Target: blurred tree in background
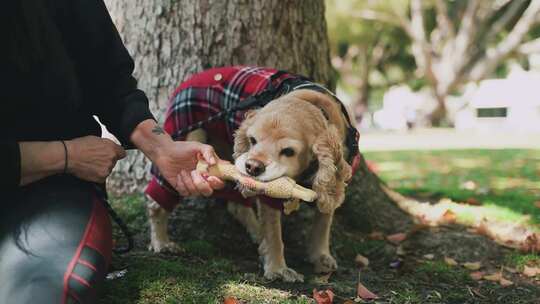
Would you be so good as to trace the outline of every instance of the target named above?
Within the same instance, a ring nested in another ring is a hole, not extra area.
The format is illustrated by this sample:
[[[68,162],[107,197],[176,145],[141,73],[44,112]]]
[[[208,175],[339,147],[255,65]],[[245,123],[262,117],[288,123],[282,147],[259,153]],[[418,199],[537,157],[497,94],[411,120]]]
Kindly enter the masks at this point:
[[[493,75],[500,66],[509,58],[518,57],[540,51],[540,32],[536,27],[540,19],[540,0],[407,0],[353,0],[345,1],[327,0],[330,36],[335,57],[334,64],[342,74],[341,80],[345,83],[356,83],[348,78],[368,80],[357,86],[362,91],[367,82],[368,92],[370,81],[376,81],[375,77],[364,77],[367,69],[369,73],[377,71],[393,80],[396,73],[393,69],[398,67],[405,84],[411,75],[410,55],[414,58],[416,86],[424,84],[429,86],[438,106],[430,117],[433,125],[439,125],[446,117],[445,101],[448,95],[457,91],[467,82],[477,82]],[[354,69],[355,64],[364,66]],[[353,55],[356,60],[347,58]],[[384,51],[379,55],[381,46]],[[348,60],[353,64],[345,64]]]
[[[347,93],[353,96],[353,103],[367,107],[370,100],[380,100],[388,87],[396,84],[405,83],[410,79],[415,69],[414,58],[407,49],[411,41],[401,27],[391,22],[381,22],[377,20],[369,20],[370,10],[375,1],[357,0],[342,1],[336,0],[326,0],[327,7],[326,12],[332,56],[332,65],[339,71],[340,83]],[[415,83],[411,81],[410,86],[416,87]]]

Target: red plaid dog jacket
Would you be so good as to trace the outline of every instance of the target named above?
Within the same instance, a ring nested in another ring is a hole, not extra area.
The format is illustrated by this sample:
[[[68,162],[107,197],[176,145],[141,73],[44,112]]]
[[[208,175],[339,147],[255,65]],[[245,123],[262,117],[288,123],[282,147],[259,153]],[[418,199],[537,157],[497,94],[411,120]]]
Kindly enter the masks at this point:
[[[194,75],[179,86],[172,95],[168,109],[164,126],[164,130],[176,140],[185,140],[185,135],[182,130],[192,125],[205,120],[244,101],[249,97],[260,93],[271,86],[278,87],[283,81],[301,76],[285,73],[278,74],[277,69],[246,66],[235,66],[210,69]],[[182,199],[174,189],[163,179],[156,167],[152,166],[152,173],[153,177],[146,189],[145,193],[151,197],[166,210],[171,211]],[[224,138],[233,146],[233,133],[240,125],[244,117],[245,110],[240,110],[227,115],[222,119],[207,123],[201,126],[207,133],[217,137]],[[213,197],[233,201],[250,206],[254,203],[254,198],[244,198],[237,190],[227,188],[222,190],[215,191]],[[260,195],[259,199],[273,207],[279,209],[283,208],[283,201]]]

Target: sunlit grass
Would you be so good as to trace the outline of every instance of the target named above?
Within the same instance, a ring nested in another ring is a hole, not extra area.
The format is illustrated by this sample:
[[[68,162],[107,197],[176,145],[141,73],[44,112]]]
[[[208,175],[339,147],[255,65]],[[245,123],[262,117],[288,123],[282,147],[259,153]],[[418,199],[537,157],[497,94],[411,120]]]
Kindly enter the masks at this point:
[[[454,211],[465,220],[477,216],[479,211],[485,216],[495,220],[514,221],[521,221],[530,219],[531,223],[540,224],[540,209],[533,204],[540,199],[540,150],[454,150],[452,151],[416,151],[374,152],[364,153],[367,160],[374,162],[380,176],[393,188],[401,193],[436,201],[446,197],[458,202],[465,202],[472,199],[481,203],[483,208],[470,208],[466,205]]]

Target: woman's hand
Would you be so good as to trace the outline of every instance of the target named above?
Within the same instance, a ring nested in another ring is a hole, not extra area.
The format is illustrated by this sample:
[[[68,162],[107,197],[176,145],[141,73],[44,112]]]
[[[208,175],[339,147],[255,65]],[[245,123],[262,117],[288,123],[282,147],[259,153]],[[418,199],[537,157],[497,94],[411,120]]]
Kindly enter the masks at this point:
[[[123,148],[110,140],[94,136],[87,136],[78,138],[65,142],[68,150],[68,172],[83,180],[99,183],[103,183],[109,175],[114,167],[117,161],[125,157],[126,154]]]
[[[195,169],[199,159],[203,159],[211,164],[215,164],[218,159],[212,147],[208,145],[197,142],[172,142],[160,149],[154,162],[160,171],[163,177],[183,196],[210,196],[215,189],[220,189],[224,187],[224,183],[218,177],[203,175]]]
[[[158,168],[160,172],[169,184],[173,187],[183,196],[208,196],[212,194],[214,190],[220,189],[224,187],[224,183],[218,178],[210,176],[204,176],[195,170],[198,159],[202,158],[211,164],[217,163],[218,159],[212,147],[208,145],[197,142],[179,142],[173,141],[167,133],[152,120],[145,120],[138,125],[131,136],[131,140]]]

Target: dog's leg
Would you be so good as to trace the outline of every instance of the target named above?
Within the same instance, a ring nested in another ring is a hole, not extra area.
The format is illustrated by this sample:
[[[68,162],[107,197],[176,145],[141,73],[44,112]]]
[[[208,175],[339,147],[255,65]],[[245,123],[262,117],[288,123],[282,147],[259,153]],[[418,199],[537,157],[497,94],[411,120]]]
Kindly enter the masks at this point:
[[[262,236],[262,240],[259,246],[259,253],[263,261],[264,271],[264,277],[271,280],[276,279],[281,279],[286,282],[303,282],[303,276],[292,269],[287,267],[284,256],[284,245],[282,240],[281,217],[281,211],[272,208],[265,204],[259,203],[260,220],[263,234]]]
[[[310,262],[314,264],[315,272],[318,273],[327,273],[337,270],[337,263],[334,257],[330,253],[330,235],[333,216],[333,212],[329,214],[325,214],[318,212],[318,215],[315,220],[312,230],[308,247],[308,257]]]
[[[167,230],[168,225],[168,221],[170,213],[164,209],[160,207],[158,203],[151,201],[147,206],[148,215],[150,224],[150,239],[149,250],[155,252],[160,253],[164,253],[164,252],[176,254],[181,252],[181,248],[174,242],[170,241],[169,236]]]
[[[167,228],[168,226],[168,221],[170,213],[163,209],[156,201],[155,203],[150,197],[150,202],[147,206],[147,210],[150,226],[150,239],[149,250],[159,253],[164,252],[176,254],[182,251],[180,246],[170,240]],[[188,141],[196,141],[204,143],[207,141],[207,133],[202,129],[197,129],[187,134],[186,139]]]
[[[233,202],[227,202],[227,208],[230,214],[244,226],[248,232],[252,241],[256,244],[260,244],[261,240],[261,227],[253,208],[249,207]]]

